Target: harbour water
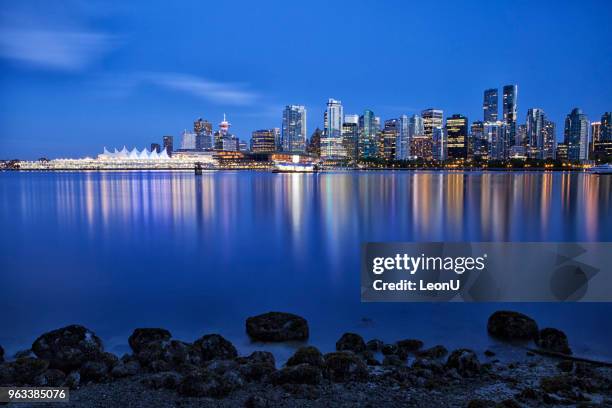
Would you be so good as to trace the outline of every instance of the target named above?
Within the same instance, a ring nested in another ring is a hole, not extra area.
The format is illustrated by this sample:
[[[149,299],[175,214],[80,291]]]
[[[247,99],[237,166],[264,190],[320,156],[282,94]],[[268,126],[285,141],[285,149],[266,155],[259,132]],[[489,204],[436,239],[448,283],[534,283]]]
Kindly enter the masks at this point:
[[[481,351],[503,347],[486,336],[486,317],[499,308],[523,311],[536,319],[540,325],[565,330],[576,355],[612,360],[612,303],[420,304],[392,303],[360,303],[359,256],[361,242],[377,241],[612,241],[612,177],[570,172],[459,172],[385,171],[306,174],[278,174],[243,171],[215,171],[196,176],[190,172],[4,172],[0,176],[0,342],[9,354],[27,347],[43,331],[74,323],[86,324],[103,338],[107,349],[119,354],[128,351],[127,338],[135,327],[166,327],[179,339],[192,340],[206,333],[218,332],[230,339],[241,352],[264,348],[275,352],[281,361],[291,353],[293,345],[263,345],[251,343],[244,331],[244,320],[249,316],[273,310],[294,312],[307,318],[311,327],[311,343],[329,352],[342,332],[351,331],[389,341],[405,338],[420,338],[430,345],[465,346]]]

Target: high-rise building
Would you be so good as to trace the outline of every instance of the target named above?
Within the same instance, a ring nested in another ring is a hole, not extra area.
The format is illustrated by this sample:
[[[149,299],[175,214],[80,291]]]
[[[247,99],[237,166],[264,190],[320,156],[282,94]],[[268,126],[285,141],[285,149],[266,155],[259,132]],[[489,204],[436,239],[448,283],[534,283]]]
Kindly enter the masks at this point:
[[[598,140],[593,142],[593,151],[592,156],[595,160],[607,162],[611,161],[612,157],[612,112],[606,112],[602,115],[598,132]]]
[[[260,129],[252,132],[251,141],[251,151],[255,153],[268,153],[275,152],[277,147],[276,142],[276,138],[275,129]]]
[[[527,125],[525,124],[518,124],[516,127],[516,140],[520,141],[520,143],[514,143],[515,145],[526,146],[528,145],[527,129]]]
[[[306,108],[301,105],[287,105],[283,111],[281,135],[283,151],[293,153],[300,153],[305,151],[307,124]]]
[[[600,141],[607,142],[612,142],[612,112],[605,112],[601,118]]]
[[[564,143],[559,143],[556,148],[555,159],[561,161],[567,161],[568,159],[568,146]]]
[[[505,141],[507,145],[506,148],[515,144],[521,144],[521,142],[517,140],[516,126],[517,116],[517,97],[518,89],[517,85],[507,85],[503,87],[503,122],[505,123],[508,134]]]
[[[415,136],[420,135],[424,135],[424,129],[423,118],[417,114],[413,114],[409,120],[409,139],[411,139]],[[414,156],[411,150],[412,143],[409,143],[408,156]]]
[[[327,109],[325,113],[325,126],[322,139],[321,137],[321,157],[324,159],[334,159],[346,157],[346,152],[344,149],[342,138],[342,126],[344,118],[343,108],[340,101],[330,98],[327,104]]]
[[[494,122],[498,120],[498,88],[492,88],[484,91],[483,110],[483,122]]]
[[[396,151],[396,142],[398,131],[398,119],[388,119],[390,120],[385,120],[384,127],[381,133],[381,137],[379,141],[379,156],[387,160],[391,160],[395,159]]]
[[[483,135],[487,142],[488,148],[488,154],[489,160],[505,160],[508,156],[508,150],[506,141],[506,137],[508,137],[508,133],[506,130],[506,123],[499,121],[495,122],[485,122],[483,125]]]
[[[412,156],[422,160],[431,161],[433,158],[432,149],[433,151],[432,142],[432,138],[424,135],[416,135],[411,138],[411,146],[410,148]],[[440,126],[439,129],[443,129]]]
[[[359,128],[358,123],[350,122],[345,122],[342,127],[342,138],[344,146],[345,151],[348,158],[353,161],[358,159],[359,155],[358,145],[359,137]],[[358,115],[357,118],[358,121]]]
[[[275,139],[276,151],[282,151],[282,143],[281,132],[280,128],[276,127],[278,128],[273,128]]]
[[[541,159],[555,159],[556,155],[556,125],[554,122],[547,120],[544,121],[543,136],[543,146],[541,154]]]
[[[186,129],[182,132],[181,137],[181,149],[184,150],[194,150],[196,147],[196,133],[189,131]]]
[[[407,115],[401,115],[398,120],[397,127],[396,149],[395,158],[397,160],[408,160],[410,154],[409,149],[410,151],[410,121]]]
[[[159,143],[151,143],[150,148],[151,152],[155,152],[160,153],[161,151],[161,147]]]
[[[318,128],[317,127],[310,137],[306,152],[315,156],[318,157],[320,156],[320,144],[322,133],[322,131]]]
[[[243,140],[239,140],[239,151],[242,152],[248,152],[249,150],[249,148],[247,142]]]
[[[213,139],[213,129],[212,125],[209,121],[199,118],[194,121],[194,126],[193,128],[196,135],[196,150],[204,150],[208,151],[213,149],[214,142]]]
[[[568,149],[568,159],[571,161],[580,161],[588,159],[589,131],[589,122],[587,116],[578,108],[574,108],[566,117],[565,121],[564,136],[564,144],[566,144]]]
[[[169,135],[165,135],[167,136],[163,136],[162,140],[163,142],[163,146],[169,156],[171,156],[173,152],[173,136]]]
[[[541,159],[543,158],[544,145],[545,137],[544,139],[545,115],[544,110],[537,108],[531,108],[527,110],[526,127],[526,137],[527,141],[526,144],[522,143],[519,145],[526,146],[528,157],[532,158]]]
[[[600,143],[601,135],[601,122],[591,122],[591,132],[590,139],[589,152],[591,155],[594,151],[594,147],[599,141]]]
[[[468,145],[468,118],[460,114],[455,114],[446,119],[446,145],[447,153],[446,157],[449,159],[467,159]]]
[[[359,127],[360,131],[359,140],[359,154],[360,158],[369,159],[377,157],[378,149],[378,135],[375,116],[371,110],[365,110],[363,114],[359,118]]]
[[[442,162],[448,159],[448,150],[447,146],[448,144],[448,140],[446,132],[443,127],[440,126],[433,128],[432,141],[431,145],[432,147],[432,156],[433,160]]]
[[[470,131],[470,135],[468,145],[468,158],[472,157],[479,160],[488,160],[488,144],[486,139],[484,136],[484,122],[480,121],[474,121],[471,126]]]
[[[431,139],[433,136],[433,129],[437,127],[443,127],[443,111],[436,109],[430,108],[422,111],[421,116],[423,120],[423,134]]]
[[[359,115],[355,114],[345,114],[344,119],[344,123],[352,123],[358,125],[359,123]]]

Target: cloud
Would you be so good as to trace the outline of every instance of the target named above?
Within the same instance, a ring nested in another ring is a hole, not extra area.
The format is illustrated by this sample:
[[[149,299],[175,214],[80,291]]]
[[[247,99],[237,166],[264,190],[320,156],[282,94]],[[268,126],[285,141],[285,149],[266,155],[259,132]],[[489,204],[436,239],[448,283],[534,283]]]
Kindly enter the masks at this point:
[[[0,57],[40,67],[61,70],[75,71],[83,69],[106,52],[113,48],[116,41],[115,37],[104,33],[88,31],[61,31],[46,29],[27,29],[15,27],[2,27],[0,31]]]
[[[219,82],[191,75],[178,73],[146,73],[142,75],[142,81],[146,83],[150,83],[163,88],[191,94],[218,104],[235,105],[252,105],[258,97],[256,93],[246,90],[243,85],[223,82]]]

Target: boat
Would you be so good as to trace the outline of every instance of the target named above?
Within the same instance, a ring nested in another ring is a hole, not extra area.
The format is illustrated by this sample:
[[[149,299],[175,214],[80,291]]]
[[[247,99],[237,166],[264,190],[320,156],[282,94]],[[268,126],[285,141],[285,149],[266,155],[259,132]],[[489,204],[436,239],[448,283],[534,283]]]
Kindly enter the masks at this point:
[[[610,164],[604,164],[600,165],[597,165],[589,168],[587,171],[593,174],[605,175],[606,174],[612,174],[612,165]]]

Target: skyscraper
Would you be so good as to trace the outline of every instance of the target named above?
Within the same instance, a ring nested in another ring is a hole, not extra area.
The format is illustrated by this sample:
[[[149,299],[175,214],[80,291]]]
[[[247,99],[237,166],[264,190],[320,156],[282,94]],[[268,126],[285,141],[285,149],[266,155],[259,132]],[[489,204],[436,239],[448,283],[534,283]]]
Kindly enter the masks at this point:
[[[446,160],[448,157],[447,139],[447,135],[445,129],[441,126],[432,128],[433,132],[431,141],[432,151],[432,157],[433,159],[441,162]]]
[[[395,159],[396,153],[396,142],[398,131],[398,119],[388,119],[390,120],[385,120],[384,127],[382,131],[381,136],[379,143],[379,155],[386,160],[391,160]]]
[[[474,121],[471,126],[470,131],[470,136],[468,144],[468,157],[472,157],[479,160],[488,160],[488,144],[484,136],[484,122],[480,121]]]
[[[541,154],[541,159],[555,159],[556,155],[556,126],[554,122],[544,119],[543,138],[543,148]]]
[[[322,131],[317,127],[310,137],[308,145],[306,150],[307,152],[308,153],[318,157],[320,156],[320,140],[321,142]]]
[[[484,111],[483,120],[485,122],[494,122],[498,120],[498,88],[492,88],[484,91],[483,110]]]
[[[212,150],[214,145],[213,136],[213,129],[212,125],[209,121],[199,118],[194,121],[194,132],[196,135],[196,150]]]
[[[565,121],[564,136],[564,142],[567,146],[568,152],[568,159],[571,161],[580,161],[588,159],[589,123],[587,116],[578,108],[574,108],[566,117]]]
[[[305,151],[307,124],[306,110],[304,106],[300,105],[287,105],[283,111],[281,135],[283,151],[295,153],[300,153]]]
[[[359,154],[360,158],[368,159],[377,157],[378,149],[377,136],[378,138],[377,131],[376,120],[374,114],[371,110],[365,110],[363,114],[359,118],[359,127],[360,131],[359,140]]]
[[[151,143],[151,144],[150,148],[151,152],[155,152],[160,153],[161,151],[161,147],[159,143]]]
[[[340,101],[331,98],[328,100],[325,121],[325,126],[323,136],[321,140],[321,158],[326,159],[339,158],[346,157],[346,152],[342,140],[342,126],[344,118],[343,108]]]
[[[407,115],[401,115],[398,120],[397,127],[396,151],[395,158],[397,160],[408,160],[409,156],[410,140],[410,134],[409,130],[410,126],[410,121]]]
[[[506,148],[515,144],[521,144],[521,142],[516,140],[517,103],[517,95],[518,89],[517,85],[507,85],[503,87],[503,120],[506,126],[506,132],[508,132],[505,142],[507,144]]]
[[[508,134],[505,123],[500,121],[495,122],[485,122],[483,126],[483,135],[487,142],[489,160],[503,160],[507,158],[508,152],[506,138]]]
[[[418,135],[423,135],[424,133],[424,128],[423,119],[420,115],[415,114],[410,117],[409,122],[409,137],[410,139],[415,136]],[[410,151],[408,155],[411,155]]]
[[[359,156],[358,144],[359,136],[359,128],[358,123],[350,122],[345,122],[342,127],[342,138],[344,147],[347,157],[351,160],[357,160]],[[358,121],[358,115],[357,118]]]
[[[171,156],[173,152],[173,136],[167,135],[165,137],[164,135],[162,140],[163,142],[163,146],[169,156]]]
[[[189,131],[186,129],[182,132],[181,137],[181,149],[184,150],[194,150],[196,147],[196,133]]]
[[[443,127],[443,111],[438,109],[428,108],[430,109],[423,110],[421,115],[423,120],[423,134],[431,139],[433,136],[433,129],[437,127]]]
[[[447,153],[446,157],[449,159],[467,159],[468,125],[468,118],[460,114],[455,114],[446,119],[446,145]]]
[[[592,155],[595,160],[609,162],[612,157],[612,112],[606,112],[602,115],[598,132],[598,140],[593,142],[593,151]]]
[[[251,143],[251,152],[258,153],[267,152],[267,153],[276,151],[275,129],[260,129],[252,132]]]
[[[543,159],[543,155],[545,138],[544,139],[545,131],[545,114],[543,110],[538,108],[531,108],[527,110],[526,127],[526,144],[528,156],[531,158]]]
[[[605,142],[612,142],[612,112],[605,112],[601,118],[600,141]]]
[[[359,121],[359,115],[355,114],[345,114],[344,119],[344,123],[353,123],[357,125],[358,125]]]

